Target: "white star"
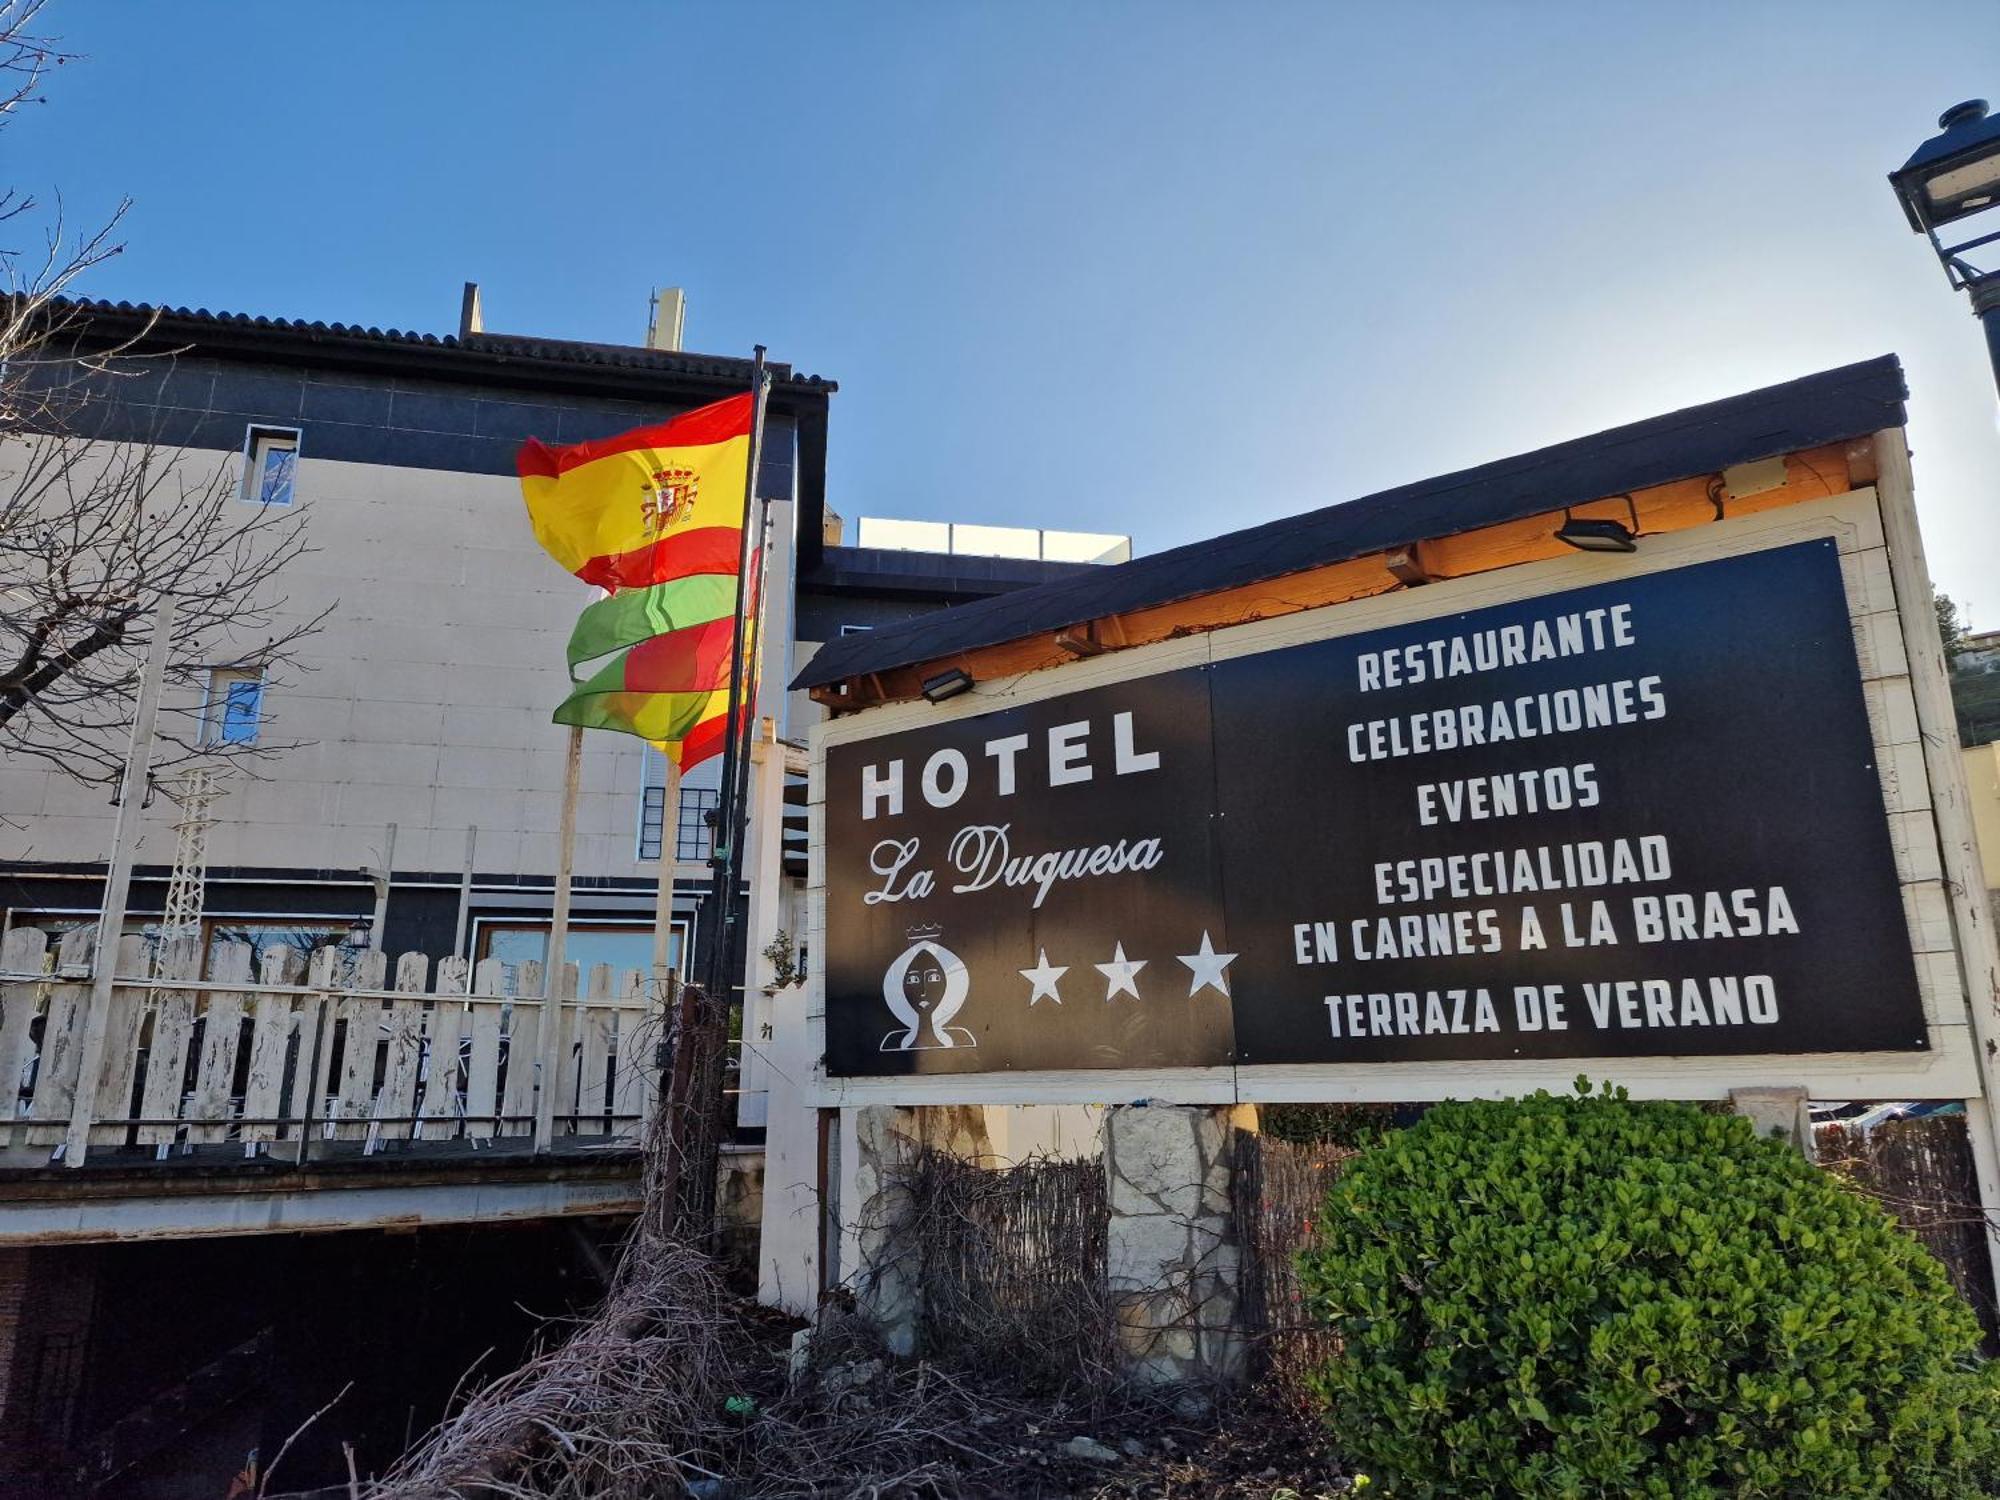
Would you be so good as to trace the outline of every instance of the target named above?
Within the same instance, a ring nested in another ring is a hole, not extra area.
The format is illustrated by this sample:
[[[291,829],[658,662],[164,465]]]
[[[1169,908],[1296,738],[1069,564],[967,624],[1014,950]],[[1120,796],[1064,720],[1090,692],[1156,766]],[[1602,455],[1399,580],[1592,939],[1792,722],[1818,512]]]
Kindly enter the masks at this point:
[[[1045,996],[1060,1005],[1062,1001],[1057,989],[1057,982],[1067,971],[1067,966],[1051,966],[1047,958],[1046,950],[1038,950],[1038,966],[1031,969],[1023,969],[1018,971],[1022,977],[1030,981],[1033,988],[1029,1002],[1031,1007]]]
[[[1147,960],[1127,960],[1121,942],[1116,944],[1113,960],[1108,963],[1093,965],[1107,978],[1108,984],[1106,999],[1107,1003],[1114,999],[1122,992],[1130,994],[1136,1001],[1140,998],[1135,981],[1137,972],[1147,964]]]
[[[1208,931],[1204,930],[1199,953],[1178,956],[1180,962],[1189,966],[1192,972],[1189,995],[1190,999],[1204,987],[1213,986],[1226,998],[1230,993],[1225,970],[1238,954],[1214,952]]]

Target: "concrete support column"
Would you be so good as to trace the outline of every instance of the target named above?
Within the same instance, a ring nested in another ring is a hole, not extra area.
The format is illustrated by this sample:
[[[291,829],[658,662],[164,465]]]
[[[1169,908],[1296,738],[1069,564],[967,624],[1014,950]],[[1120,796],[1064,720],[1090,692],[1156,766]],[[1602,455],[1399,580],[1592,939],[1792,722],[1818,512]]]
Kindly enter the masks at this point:
[[[765,1011],[772,1033],[766,1047],[769,1076],[775,1081],[766,1118],[765,1157],[759,1250],[759,1301],[801,1317],[811,1316],[817,1306],[820,1287],[821,1184],[818,1112],[807,1103],[806,1088],[813,1075],[813,1055],[806,990],[792,986],[769,998]]]
[[[1156,1384],[1232,1381],[1244,1372],[1245,1352],[1239,1318],[1241,1255],[1231,1200],[1233,1112],[1225,1107],[1134,1105],[1107,1108],[1103,1122],[1103,1159],[1108,1188],[1107,1281],[1121,1346],[1139,1380]]]
[[[842,1186],[841,1211],[844,1235],[853,1254],[842,1259],[859,1310],[875,1323],[892,1355],[907,1356],[916,1351],[923,1292],[916,1248],[908,1233],[914,1209],[901,1172],[920,1149],[929,1148],[974,1161],[992,1156],[982,1106],[926,1107],[863,1106],[852,1111],[854,1152],[848,1179]]]
[[[1815,1146],[1807,1090],[1802,1086],[1736,1088],[1729,1092],[1734,1112],[1750,1119],[1760,1137],[1781,1139],[1802,1152],[1809,1161],[1815,1159]]]

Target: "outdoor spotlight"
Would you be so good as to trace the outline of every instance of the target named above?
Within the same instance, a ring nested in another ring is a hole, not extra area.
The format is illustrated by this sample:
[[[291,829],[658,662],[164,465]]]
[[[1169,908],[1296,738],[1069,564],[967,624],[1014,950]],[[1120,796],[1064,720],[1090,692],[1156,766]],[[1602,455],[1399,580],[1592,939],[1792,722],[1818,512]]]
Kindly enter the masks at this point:
[[[1926,236],[1953,289],[1968,292],[1974,314],[1983,324],[1996,377],[2000,381],[2000,265],[1994,247],[2000,244],[2000,230],[1993,219],[1984,220],[1985,233],[1975,233],[1956,243],[1946,243],[1937,229],[2000,208],[2000,120],[1990,116],[1986,100],[1974,99],[1954,106],[1939,117],[1940,133],[1923,143],[1889,179],[1913,230]]]
[[[1554,534],[1556,539],[1576,549],[1584,551],[1632,553],[1637,551],[1635,533],[1622,522],[1613,519],[1581,518],[1568,517]]]
[[[1637,551],[1636,542],[1640,530],[1635,503],[1630,495],[1620,496],[1627,504],[1630,524],[1611,518],[1577,518],[1565,507],[1563,524],[1553,533],[1556,539],[1578,550],[1597,552],[1633,553]]]
[[[925,679],[921,683],[921,693],[931,703],[940,703],[970,690],[974,683],[973,677],[962,668],[954,667]]]

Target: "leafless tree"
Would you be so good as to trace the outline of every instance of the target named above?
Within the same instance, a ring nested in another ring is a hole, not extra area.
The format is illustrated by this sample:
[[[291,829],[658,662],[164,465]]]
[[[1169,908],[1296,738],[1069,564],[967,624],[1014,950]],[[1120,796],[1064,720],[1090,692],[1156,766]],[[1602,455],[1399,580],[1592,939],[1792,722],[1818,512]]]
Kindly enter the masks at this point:
[[[170,596],[178,611],[154,766],[160,773],[187,762],[253,762],[289,747],[271,734],[225,740],[205,695],[216,671],[235,669],[283,685],[300,647],[326,617],[287,611],[279,575],[308,549],[303,511],[240,501],[234,456],[185,449],[125,432],[117,442],[92,440],[96,417],[131,380],[158,375],[177,355],[149,337],[151,328],[109,339],[94,331],[89,308],[65,295],[77,278],[118,253],[123,203],[100,230],[77,238],[67,233],[60,206],[45,216],[25,190],[0,187],[0,235],[40,227],[41,247],[32,254],[0,245],[0,755],[35,755],[87,784],[116,781],[156,610]],[[0,0],[0,128],[13,121],[67,54],[38,25],[45,0]]]

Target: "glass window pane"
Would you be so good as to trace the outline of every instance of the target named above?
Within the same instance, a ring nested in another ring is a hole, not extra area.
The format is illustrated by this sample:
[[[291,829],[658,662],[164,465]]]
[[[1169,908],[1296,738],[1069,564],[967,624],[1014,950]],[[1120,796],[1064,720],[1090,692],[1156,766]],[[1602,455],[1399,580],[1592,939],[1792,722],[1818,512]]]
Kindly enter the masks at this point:
[[[296,450],[270,442],[262,448],[259,499],[262,504],[288,505],[292,503],[295,468],[297,455]]]
[[[653,934],[650,926],[612,927],[584,926],[570,928],[565,944],[566,959],[579,965],[582,983],[587,984],[590,967],[608,962],[615,971],[634,969],[647,972],[651,967]],[[535,926],[490,926],[485,929],[485,956],[499,960],[508,968],[508,989],[518,988],[520,964],[545,961],[549,928],[544,924]],[[669,934],[669,965],[680,967],[684,929],[677,923]]]
[[[257,737],[260,714],[262,682],[238,679],[228,682],[220,722],[219,740],[228,744],[253,744]]]

